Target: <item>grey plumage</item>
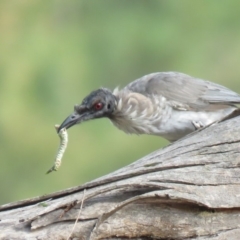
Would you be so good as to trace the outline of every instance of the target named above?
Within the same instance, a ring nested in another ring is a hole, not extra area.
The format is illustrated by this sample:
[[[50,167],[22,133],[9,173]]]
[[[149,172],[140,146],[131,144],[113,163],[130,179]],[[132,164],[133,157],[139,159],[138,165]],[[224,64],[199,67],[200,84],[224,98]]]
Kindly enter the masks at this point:
[[[199,109],[204,108],[212,103],[228,104],[234,104],[240,102],[240,95],[230,90],[225,87],[215,83],[192,77],[188,75],[182,73],[174,72],[161,72],[159,73],[152,73],[134,81],[126,86],[125,89],[128,89],[133,92],[137,92],[142,94],[146,96],[157,95],[166,97],[169,101],[173,101],[178,103],[185,104],[188,108]]]
[[[240,104],[240,95],[225,87],[215,83],[192,77],[182,73],[174,72],[161,72],[159,73],[153,73],[142,77],[132,82],[121,90],[115,89],[112,93],[110,90],[102,88],[93,92],[83,100],[82,104],[75,107],[74,113],[67,118],[62,124],[59,129],[65,127],[69,127],[77,123],[88,120],[101,117],[108,117],[112,122],[116,126],[127,133],[159,135],[171,141],[174,141],[200,128],[233,116],[240,114],[239,108],[235,104]]]

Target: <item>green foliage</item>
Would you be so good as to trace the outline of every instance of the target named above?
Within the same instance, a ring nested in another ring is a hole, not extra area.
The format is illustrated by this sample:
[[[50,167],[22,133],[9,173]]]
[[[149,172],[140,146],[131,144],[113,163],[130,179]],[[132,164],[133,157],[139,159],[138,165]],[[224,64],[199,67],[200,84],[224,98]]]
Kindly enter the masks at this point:
[[[116,129],[105,119],[87,123],[69,130],[69,145],[60,170],[49,175],[45,175],[46,170],[52,166],[59,141],[54,128],[55,124],[60,123],[72,112],[74,104],[80,102],[89,92],[102,86],[108,87],[123,86],[129,82],[145,74],[158,71],[181,71],[200,78],[212,80],[240,92],[240,70],[239,66],[240,46],[240,17],[239,12],[240,2],[236,0],[223,1],[215,0],[183,0],[179,1],[141,0],[62,1],[1,0],[0,5],[0,99],[1,104],[0,113],[0,204],[48,193],[77,185],[101,176],[128,164],[168,143],[160,138],[151,136],[128,136]]]

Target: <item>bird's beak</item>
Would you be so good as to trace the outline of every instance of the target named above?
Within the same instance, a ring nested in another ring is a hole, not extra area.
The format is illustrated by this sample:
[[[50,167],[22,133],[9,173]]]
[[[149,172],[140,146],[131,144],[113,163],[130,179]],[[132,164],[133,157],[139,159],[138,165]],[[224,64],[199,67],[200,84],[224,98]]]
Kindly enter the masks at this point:
[[[72,126],[76,125],[78,123],[82,122],[85,115],[85,108],[80,108],[82,109],[78,108],[81,110],[77,112],[75,111],[65,119],[58,129],[58,133],[59,133],[61,129],[65,128],[67,129],[71,127]]]

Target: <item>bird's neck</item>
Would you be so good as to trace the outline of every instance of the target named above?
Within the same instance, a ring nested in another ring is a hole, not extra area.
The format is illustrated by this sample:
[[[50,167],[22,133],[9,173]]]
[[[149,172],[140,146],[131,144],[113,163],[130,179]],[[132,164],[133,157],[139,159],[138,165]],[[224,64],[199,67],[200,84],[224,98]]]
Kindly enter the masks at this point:
[[[127,91],[124,90],[120,91],[115,91],[113,92],[117,99],[116,108],[110,119],[115,126],[127,133],[134,134],[155,134],[161,123],[162,119],[162,112],[168,107],[165,103],[165,98],[160,97],[156,98],[152,97],[147,97],[141,94]]]

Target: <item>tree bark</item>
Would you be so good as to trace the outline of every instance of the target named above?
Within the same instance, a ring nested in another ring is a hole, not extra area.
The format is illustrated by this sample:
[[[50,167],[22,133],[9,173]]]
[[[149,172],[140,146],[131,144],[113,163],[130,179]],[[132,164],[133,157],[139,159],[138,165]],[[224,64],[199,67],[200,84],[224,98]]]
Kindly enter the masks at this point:
[[[80,186],[47,195],[0,206],[0,240],[15,239],[45,239],[52,240],[68,239],[88,239],[92,240],[101,239],[194,239],[201,240],[205,239],[218,240],[222,239],[240,240],[240,116],[196,132],[125,167],[115,172]]]

